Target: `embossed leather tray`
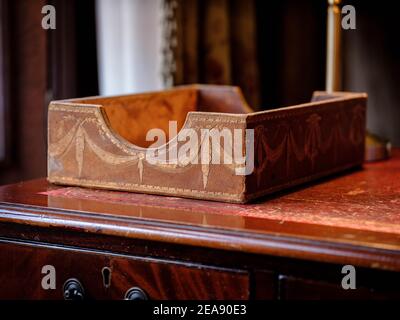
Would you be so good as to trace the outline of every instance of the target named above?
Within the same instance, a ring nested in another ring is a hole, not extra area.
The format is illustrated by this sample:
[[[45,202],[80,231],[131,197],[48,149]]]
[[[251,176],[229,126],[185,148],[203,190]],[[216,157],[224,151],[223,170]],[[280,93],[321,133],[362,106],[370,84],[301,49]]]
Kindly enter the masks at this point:
[[[95,97],[51,102],[49,106],[48,123],[48,180],[54,184],[69,185],[222,201],[243,203],[274,192],[360,165],[363,163],[367,95],[362,93],[333,93],[315,92],[310,103],[254,113],[244,99],[238,87],[199,85],[175,87],[166,91],[114,97]],[[149,148],[154,141],[146,141],[146,134],[152,129],[159,128],[168,133],[169,121],[177,121],[177,133],[170,132],[164,147]],[[203,133],[214,129],[232,136],[233,162],[225,161],[226,147],[223,137],[214,155],[212,139]],[[198,149],[180,153],[182,149],[190,140],[187,131],[198,136]],[[164,155],[167,161],[156,161],[148,155],[150,150],[153,157]],[[235,147],[239,151],[235,159]]]

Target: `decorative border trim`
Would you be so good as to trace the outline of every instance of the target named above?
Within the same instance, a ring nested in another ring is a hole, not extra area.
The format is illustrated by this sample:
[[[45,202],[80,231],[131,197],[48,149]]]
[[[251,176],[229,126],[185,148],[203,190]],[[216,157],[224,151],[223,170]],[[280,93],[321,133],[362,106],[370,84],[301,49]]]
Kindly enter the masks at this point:
[[[50,176],[48,179],[49,182],[57,184],[58,183],[83,186],[90,187],[95,187],[103,189],[123,190],[128,191],[142,192],[149,191],[155,193],[166,194],[163,192],[168,192],[169,195],[185,195],[191,198],[195,198],[204,199],[204,197],[197,196],[198,194],[214,198],[220,200],[224,200],[220,198],[221,196],[230,200],[236,200],[239,202],[243,202],[241,195],[236,193],[214,192],[201,190],[167,187],[148,185],[143,184],[110,182],[98,180],[84,179],[67,177],[55,176]]]

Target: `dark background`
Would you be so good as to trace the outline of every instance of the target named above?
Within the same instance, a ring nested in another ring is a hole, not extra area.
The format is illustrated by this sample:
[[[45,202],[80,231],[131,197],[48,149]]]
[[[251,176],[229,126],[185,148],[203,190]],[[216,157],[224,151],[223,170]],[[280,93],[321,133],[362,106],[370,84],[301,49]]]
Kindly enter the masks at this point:
[[[1,34],[2,48],[0,57],[3,63],[1,78],[2,89],[1,97],[6,113],[6,157],[0,161],[0,184],[8,183],[46,175],[46,111],[49,100],[98,94],[98,85],[96,51],[95,1],[57,0],[52,1],[36,0],[0,0]],[[323,0],[295,0],[263,1],[256,1],[257,15],[257,41],[259,65],[261,108],[268,109],[308,101],[314,90],[323,90],[325,85],[326,18],[327,3]],[[344,91],[366,91],[369,95],[368,126],[369,130],[391,140],[394,145],[400,146],[400,91],[397,86],[400,81],[400,48],[399,37],[400,23],[395,1],[378,1],[355,0],[343,2],[355,6],[357,15],[357,30],[343,30],[343,56],[344,72],[343,77]],[[57,30],[47,30],[41,29],[41,7],[47,3],[55,5],[57,12]]]

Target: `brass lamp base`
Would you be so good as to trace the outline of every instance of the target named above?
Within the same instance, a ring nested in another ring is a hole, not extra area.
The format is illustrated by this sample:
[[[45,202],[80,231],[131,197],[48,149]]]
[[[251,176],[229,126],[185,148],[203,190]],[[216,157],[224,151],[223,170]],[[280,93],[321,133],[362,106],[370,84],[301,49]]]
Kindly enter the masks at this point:
[[[391,154],[391,145],[390,141],[387,140],[377,136],[368,132],[366,137],[365,160],[367,162],[371,162],[376,161],[385,160],[389,158]]]

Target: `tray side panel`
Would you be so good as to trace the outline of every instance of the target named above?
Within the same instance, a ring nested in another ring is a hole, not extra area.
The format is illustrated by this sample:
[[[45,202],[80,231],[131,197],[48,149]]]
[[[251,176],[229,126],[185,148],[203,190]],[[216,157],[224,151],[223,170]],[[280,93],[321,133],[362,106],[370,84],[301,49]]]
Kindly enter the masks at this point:
[[[246,178],[246,199],[249,200],[338,172],[361,165],[364,157],[366,114],[366,95],[359,95],[343,94],[342,98],[314,102],[300,106],[268,112],[254,113],[248,120],[248,127],[254,129],[255,135],[255,167],[253,173]]]
[[[48,180],[52,183],[105,189],[157,194],[232,202],[243,202],[244,186],[244,176],[235,174],[235,164],[228,164],[222,163],[224,152],[222,148],[223,136],[218,140],[222,143],[219,152],[221,159],[221,164],[214,162],[215,158],[212,148],[212,144],[203,146],[204,140],[209,139],[203,137],[202,130],[224,130],[232,135],[235,129],[244,130],[246,125],[245,116],[233,115],[194,113],[189,114],[185,129],[191,129],[197,139],[189,140],[184,131],[180,131],[177,137],[169,141],[166,149],[157,149],[157,155],[166,153],[167,164],[155,162],[149,156],[148,149],[140,148],[128,143],[113,132],[108,123],[100,106],[76,105],[58,102],[51,104],[49,108],[48,155]],[[189,141],[191,146],[189,153],[182,153],[183,148]],[[182,160],[182,156],[189,154],[188,161]],[[240,139],[239,144],[244,143]],[[207,157],[203,159],[204,153]]]

